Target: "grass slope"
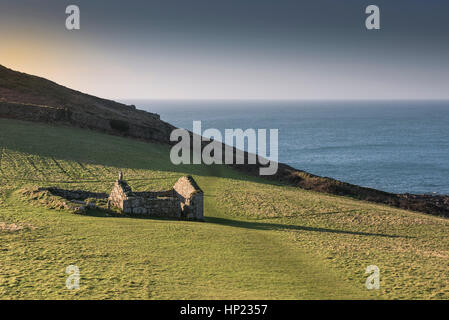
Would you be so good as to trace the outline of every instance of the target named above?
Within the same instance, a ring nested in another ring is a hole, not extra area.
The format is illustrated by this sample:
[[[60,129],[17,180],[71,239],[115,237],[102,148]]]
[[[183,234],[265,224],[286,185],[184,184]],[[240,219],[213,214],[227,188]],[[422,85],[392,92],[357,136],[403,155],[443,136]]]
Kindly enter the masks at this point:
[[[351,199],[323,194],[280,185],[244,175],[222,166],[173,166],[168,159],[168,146],[146,143],[73,128],[51,126],[0,119],[0,226],[14,224],[20,228],[0,228],[0,299],[20,298],[195,299],[278,299],[449,298],[449,284],[447,270],[449,253],[448,220]],[[192,174],[205,193],[205,223],[196,222],[110,217],[95,212],[86,216],[74,215],[64,211],[50,210],[22,199],[19,189],[30,186],[56,186],[73,189],[77,188],[108,193],[119,171],[123,171],[127,180],[135,190],[169,188],[181,175]],[[370,291],[365,288],[365,268],[372,264],[377,265],[381,272],[381,290]],[[78,265],[81,275],[81,287],[78,291],[65,289],[65,268],[72,264]]]

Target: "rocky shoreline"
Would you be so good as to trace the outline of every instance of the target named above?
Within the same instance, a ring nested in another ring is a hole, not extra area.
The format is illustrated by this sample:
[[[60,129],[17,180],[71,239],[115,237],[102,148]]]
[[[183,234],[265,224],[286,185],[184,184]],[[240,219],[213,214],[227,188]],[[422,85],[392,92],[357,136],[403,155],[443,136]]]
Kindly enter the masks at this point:
[[[360,186],[344,182],[331,178],[314,175],[304,171],[298,170],[285,164],[279,163],[279,168],[277,174],[272,176],[262,176],[263,178],[277,181],[297,187],[309,190],[341,196],[346,196],[360,200],[384,204],[402,209],[416,211],[443,217],[449,218],[449,195],[411,194],[407,193],[403,194],[397,194]],[[259,165],[233,165],[232,167],[240,171],[258,176]]]

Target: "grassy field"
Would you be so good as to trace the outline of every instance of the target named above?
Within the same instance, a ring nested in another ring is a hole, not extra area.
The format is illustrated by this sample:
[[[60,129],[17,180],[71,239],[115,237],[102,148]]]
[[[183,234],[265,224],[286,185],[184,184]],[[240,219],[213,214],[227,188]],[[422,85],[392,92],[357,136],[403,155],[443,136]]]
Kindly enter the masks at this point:
[[[169,162],[167,146],[141,142],[78,129],[0,119],[0,299],[62,298],[87,299],[95,298],[118,299],[392,299],[400,298],[423,299],[449,298],[448,264],[449,260],[449,220],[340,197],[317,193],[280,185],[244,175],[222,166],[174,166]],[[205,193],[205,222],[177,221],[108,216],[93,211],[88,215],[75,215],[63,210],[51,210],[23,198],[20,189],[33,186],[57,186],[65,188],[109,192],[119,171],[123,171],[126,179],[135,190],[155,190],[169,188],[181,175],[192,174]],[[80,290],[68,290],[65,286],[67,265],[79,266],[81,277]],[[379,266],[381,279],[379,290],[367,290],[365,268],[370,265]]]

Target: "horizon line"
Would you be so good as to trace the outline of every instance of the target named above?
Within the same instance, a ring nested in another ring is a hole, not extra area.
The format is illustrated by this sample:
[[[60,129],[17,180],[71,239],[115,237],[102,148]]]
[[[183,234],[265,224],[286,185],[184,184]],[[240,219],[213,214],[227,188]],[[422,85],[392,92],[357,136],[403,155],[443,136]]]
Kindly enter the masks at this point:
[[[345,99],[339,98],[282,98],[111,98],[111,100],[120,101],[169,101],[193,101],[198,102],[205,101],[236,101],[259,102],[267,101],[268,102],[272,101],[293,102],[321,102],[325,101],[334,102],[369,102],[371,101],[376,102],[403,101],[407,102],[418,101],[439,101],[444,102],[449,101],[449,97],[447,98],[349,98]]]

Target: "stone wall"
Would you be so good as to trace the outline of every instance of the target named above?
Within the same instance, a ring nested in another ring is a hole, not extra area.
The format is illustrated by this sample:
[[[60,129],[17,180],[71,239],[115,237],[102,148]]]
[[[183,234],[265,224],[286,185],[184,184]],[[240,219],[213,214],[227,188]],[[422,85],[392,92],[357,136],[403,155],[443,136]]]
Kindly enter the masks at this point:
[[[173,190],[169,190],[167,191],[160,191],[142,192],[133,192],[134,196],[142,197],[147,198],[169,197],[175,197],[174,191]]]
[[[181,205],[179,200],[175,198],[154,198],[132,197],[128,197],[128,200],[123,200],[123,212],[128,214],[141,215],[145,215],[158,217],[181,218]]]
[[[204,219],[203,197],[203,192],[190,175],[185,177],[181,177],[175,184],[173,189],[175,194],[181,202],[181,207],[184,215],[187,219],[202,220]]]
[[[174,128],[170,125],[160,120],[159,115],[153,114],[140,110],[132,110],[122,115],[116,115],[105,108],[105,114],[80,112],[75,111],[70,108],[58,107],[53,107],[38,105],[0,101],[0,118],[7,118],[28,121],[58,124],[90,129],[111,134],[153,141],[158,141],[166,143],[170,143],[169,139],[170,133]],[[117,126],[116,123],[123,124],[123,126]]]
[[[124,214],[144,215],[158,217],[181,218],[192,220],[203,220],[204,216],[203,211],[203,193],[191,176],[183,177],[178,180],[173,189],[164,191],[148,192],[133,192],[130,186],[122,178],[122,174],[115,183],[111,193],[108,199],[110,204],[120,209]]]
[[[126,182],[122,180],[117,180],[115,183],[113,188],[110,194],[108,199],[110,202],[110,204],[121,209],[122,210],[124,210],[123,204],[128,198],[133,196],[132,190]]]
[[[49,187],[51,188],[40,188],[39,191],[43,191],[47,190],[48,191],[52,194],[69,200],[78,200],[83,201],[89,198],[100,199],[105,199],[109,196],[105,193],[97,193],[80,190],[67,190],[54,187]]]

